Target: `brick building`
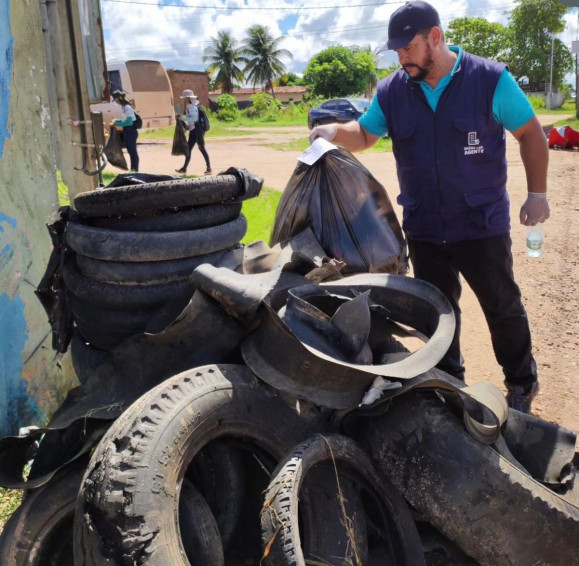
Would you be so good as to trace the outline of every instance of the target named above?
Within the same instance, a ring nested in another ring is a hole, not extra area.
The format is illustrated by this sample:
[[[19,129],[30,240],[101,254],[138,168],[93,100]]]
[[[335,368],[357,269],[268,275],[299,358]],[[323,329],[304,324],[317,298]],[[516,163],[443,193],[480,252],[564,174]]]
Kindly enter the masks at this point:
[[[191,89],[198,98],[201,104],[206,107],[210,106],[209,93],[209,77],[207,72],[203,71],[187,71],[171,69],[167,69],[167,73],[173,90],[175,113],[180,114],[184,112],[182,101],[180,98],[182,92],[186,89]]]

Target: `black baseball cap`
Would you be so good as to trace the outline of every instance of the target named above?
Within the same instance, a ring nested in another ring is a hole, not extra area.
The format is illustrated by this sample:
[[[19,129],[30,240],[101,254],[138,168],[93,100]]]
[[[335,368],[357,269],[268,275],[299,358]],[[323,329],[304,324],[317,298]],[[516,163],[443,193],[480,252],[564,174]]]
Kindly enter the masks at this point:
[[[388,31],[388,41],[381,50],[393,50],[400,49],[409,44],[420,30],[441,26],[439,15],[435,8],[426,2],[418,0],[407,3],[396,10],[392,15],[389,22]]]

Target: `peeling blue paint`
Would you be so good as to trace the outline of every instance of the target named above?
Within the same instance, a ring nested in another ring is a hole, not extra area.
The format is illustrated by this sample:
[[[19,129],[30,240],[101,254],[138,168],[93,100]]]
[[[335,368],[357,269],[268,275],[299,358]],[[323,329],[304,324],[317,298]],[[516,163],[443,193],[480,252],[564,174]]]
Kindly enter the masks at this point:
[[[9,107],[10,97],[10,87],[12,74],[13,58],[13,41],[10,28],[10,1],[6,1],[0,0],[0,159],[3,153],[5,139],[10,137],[8,126]]]
[[[0,297],[0,319],[1,323],[0,342],[0,436],[16,434],[21,424],[22,415],[39,415],[40,411],[35,399],[29,397],[27,389],[27,382],[21,378],[22,370],[22,354],[28,337],[24,303],[20,297],[11,298],[4,292]]]

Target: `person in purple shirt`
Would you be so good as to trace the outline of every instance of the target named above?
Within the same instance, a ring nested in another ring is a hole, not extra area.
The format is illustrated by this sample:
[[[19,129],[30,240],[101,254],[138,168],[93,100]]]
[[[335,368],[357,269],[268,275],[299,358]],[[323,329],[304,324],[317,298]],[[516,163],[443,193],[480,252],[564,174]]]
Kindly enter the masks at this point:
[[[514,278],[510,231],[510,204],[507,190],[506,129],[518,140],[527,180],[528,195],[520,210],[519,219],[523,225],[543,223],[550,215],[547,194],[548,142],[530,104],[505,65],[467,53],[460,48],[446,45],[437,10],[424,1],[412,1],[396,9],[389,22],[387,49],[395,50],[402,68],[380,82],[370,108],[358,121],[314,127],[310,135],[310,143],[320,137],[354,151],[366,150],[387,134],[391,136],[400,189],[397,200],[403,211],[403,227],[415,276],[436,285],[449,300],[454,310],[457,324],[452,344],[438,367],[464,382],[465,367],[460,348],[461,310],[461,274],[477,296],[488,324],[495,356],[503,370],[509,407],[528,413],[539,388],[536,362],[533,357],[530,329],[520,290]]]

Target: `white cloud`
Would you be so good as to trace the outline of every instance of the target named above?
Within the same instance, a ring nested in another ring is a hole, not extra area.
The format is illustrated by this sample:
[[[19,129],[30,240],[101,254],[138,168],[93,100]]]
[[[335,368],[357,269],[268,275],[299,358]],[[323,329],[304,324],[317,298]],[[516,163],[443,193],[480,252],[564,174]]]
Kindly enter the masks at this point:
[[[101,0],[101,5],[105,37],[105,46],[108,60],[153,59],[161,61],[165,67],[183,70],[201,70],[205,68],[202,59],[203,52],[220,30],[229,30],[240,42],[251,25],[260,24],[268,26],[273,35],[286,37],[281,46],[292,52],[294,60],[285,62],[289,70],[301,73],[313,55],[334,44],[369,46],[373,49],[382,46],[387,38],[388,21],[393,11],[403,4],[401,0],[381,2],[374,0],[313,0],[309,2],[286,0]],[[449,0],[431,2],[439,11],[444,28],[454,17],[482,17],[494,22],[507,23],[507,12],[515,6],[514,0]],[[566,30],[559,36],[570,48],[572,40],[577,39],[577,7],[566,14]],[[387,64],[395,60],[393,53],[385,53],[380,63]]]

